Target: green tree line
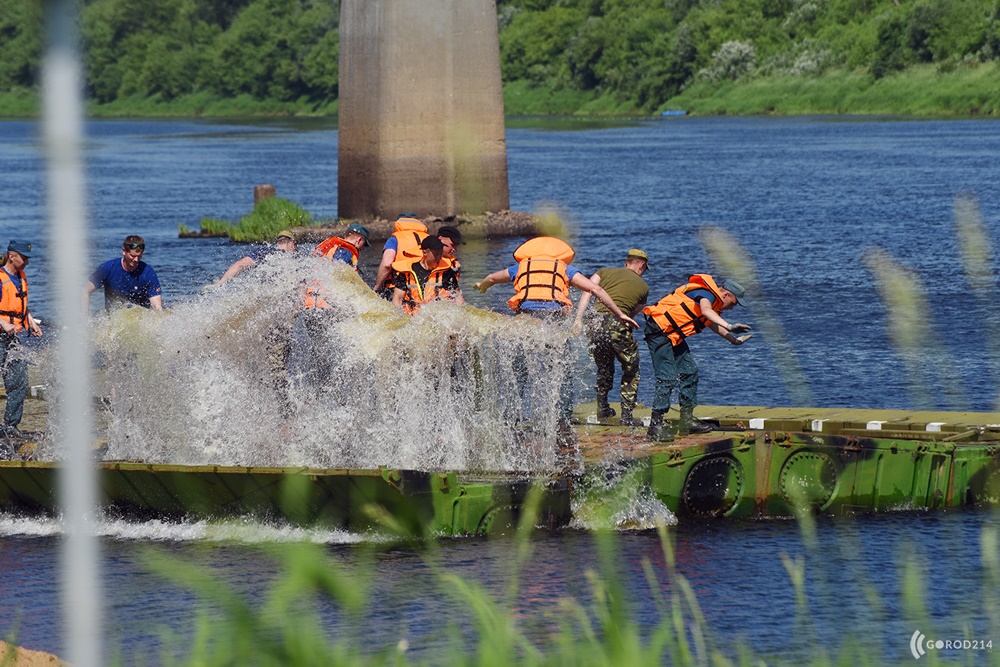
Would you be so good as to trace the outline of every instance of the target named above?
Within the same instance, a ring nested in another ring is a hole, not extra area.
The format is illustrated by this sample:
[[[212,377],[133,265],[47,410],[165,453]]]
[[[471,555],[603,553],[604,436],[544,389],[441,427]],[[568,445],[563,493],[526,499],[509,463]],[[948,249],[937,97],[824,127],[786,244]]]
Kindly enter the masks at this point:
[[[321,0],[84,0],[79,8],[86,95],[99,104],[135,97],[168,101],[202,92],[220,98],[247,96],[253,99],[295,102],[305,107],[337,99],[339,1]],[[39,0],[0,0],[0,92],[37,86],[43,45],[42,4]]]
[[[960,67],[974,67],[1000,58],[1000,2],[994,0],[508,0],[499,3],[501,57],[504,82],[523,80],[536,87],[575,89],[611,96],[645,111],[653,111],[692,85],[730,81],[745,83],[764,77],[818,78],[835,69],[861,73],[873,81],[914,66],[933,63],[942,73]]]
[[[724,82],[747,83],[769,77],[817,79],[833,71],[857,73],[874,82],[910,68],[932,66],[941,74],[991,63],[1000,57],[1000,0],[499,0],[497,5],[504,90],[515,89],[538,100],[568,97],[570,107],[605,99],[605,106],[651,113],[687,89]],[[302,112],[330,109],[337,99],[339,2],[335,0],[82,0],[80,12],[86,95],[100,106],[133,99],[165,103],[194,96],[282,103]],[[38,0],[0,0],[0,94],[37,89],[42,48],[42,3]]]

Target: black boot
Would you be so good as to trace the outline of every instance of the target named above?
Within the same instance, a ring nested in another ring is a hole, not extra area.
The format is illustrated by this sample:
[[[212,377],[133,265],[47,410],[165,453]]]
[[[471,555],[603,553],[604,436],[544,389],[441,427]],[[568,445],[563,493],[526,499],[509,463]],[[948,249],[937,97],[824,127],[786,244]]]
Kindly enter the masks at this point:
[[[598,420],[616,416],[616,411],[610,407],[607,396],[607,394],[597,394],[597,402],[598,406],[597,415]]]
[[[689,427],[689,433],[695,434],[708,433],[714,431],[714,426],[707,422],[702,421],[695,419]]]
[[[665,422],[663,418],[663,412],[654,410],[651,414],[650,423],[647,432],[647,439],[660,442],[669,442],[673,440],[673,435],[670,428],[671,426],[669,422]]]
[[[619,422],[621,426],[627,426],[631,427],[640,426],[641,422],[635,419],[631,409],[622,408],[622,413]]]
[[[679,434],[701,434],[713,431],[714,427],[710,424],[694,418],[693,413],[693,408],[681,408],[680,425]]]

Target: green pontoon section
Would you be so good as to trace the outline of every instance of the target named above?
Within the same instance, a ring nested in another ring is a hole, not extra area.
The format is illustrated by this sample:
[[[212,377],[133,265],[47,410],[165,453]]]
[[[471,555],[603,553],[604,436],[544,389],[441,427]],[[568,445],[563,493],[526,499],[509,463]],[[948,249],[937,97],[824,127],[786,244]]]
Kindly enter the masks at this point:
[[[100,463],[98,476],[105,513],[132,518],[221,519],[248,517],[260,520],[363,532],[378,532],[397,527],[408,535],[465,535],[504,532],[516,525],[531,482],[523,479],[464,479],[455,473],[438,473],[396,470],[358,470],[157,465],[134,463]],[[0,462],[0,510],[51,514],[55,513],[58,464],[38,462]],[[570,518],[569,488],[566,480],[546,481],[538,524],[551,527],[563,526]]]
[[[699,410],[699,417],[716,422],[722,430],[710,434],[680,437],[673,443],[648,444],[639,430],[599,424],[580,426],[582,450],[594,461],[598,450],[618,449],[621,456],[639,467],[652,490],[676,515],[702,517],[765,517],[790,516],[802,509],[834,514],[991,504],[1000,501],[1000,415],[993,413],[941,413],[799,409],[727,408],[706,407]]]
[[[719,430],[707,434],[677,437],[676,441],[649,443],[644,428],[622,427],[613,419],[597,424],[594,404],[577,409],[575,430],[580,458],[560,453],[569,470],[548,475],[292,468],[157,465],[106,461],[98,464],[102,506],[109,515],[133,518],[224,519],[248,517],[262,521],[364,532],[384,532],[387,527],[411,536],[448,536],[504,533],[517,525],[532,486],[543,490],[536,525],[555,529],[571,521],[571,495],[581,475],[631,473],[628,480],[645,485],[676,515],[695,518],[791,516],[802,510],[833,514],[971,506],[1000,503],[1000,414],[701,406],[697,416],[715,422]],[[0,511],[55,514],[58,463],[2,461],[0,465]]]

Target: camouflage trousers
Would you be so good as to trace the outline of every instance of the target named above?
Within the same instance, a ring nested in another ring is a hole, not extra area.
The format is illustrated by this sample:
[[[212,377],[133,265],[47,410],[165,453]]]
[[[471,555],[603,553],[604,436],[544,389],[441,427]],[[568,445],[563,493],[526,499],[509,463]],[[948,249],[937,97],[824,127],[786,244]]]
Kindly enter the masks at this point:
[[[635,408],[640,375],[638,346],[629,327],[610,314],[591,318],[588,324],[588,334],[591,354],[597,367],[597,375],[595,387],[598,396],[606,396],[613,386],[616,360],[621,364],[622,370],[620,385],[621,407],[623,411],[630,411]]]

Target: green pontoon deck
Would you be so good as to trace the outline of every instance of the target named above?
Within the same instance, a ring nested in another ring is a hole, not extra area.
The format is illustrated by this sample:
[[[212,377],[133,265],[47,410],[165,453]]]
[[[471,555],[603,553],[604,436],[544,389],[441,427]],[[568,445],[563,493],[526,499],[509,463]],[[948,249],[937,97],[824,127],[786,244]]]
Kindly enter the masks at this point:
[[[243,517],[366,532],[393,522],[416,535],[474,535],[507,531],[516,524],[531,487],[543,490],[537,524],[553,529],[570,523],[573,491],[590,471],[616,475],[628,471],[633,482],[646,485],[677,516],[703,518],[731,517],[754,518],[790,516],[803,509],[830,514],[973,506],[1000,501],[1000,413],[923,412],[878,410],[701,406],[697,415],[718,425],[713,433],[678,437],[672,442],[649,443],[644,428],[620,427],[614,419],[597,424],[593,403],[577,409],[575,429],[578,445],[567,472],[539,477],[445,471],[371,470],[158,465],[107,461],[98,464],[103,507],[108,514],[139,518],[225,519]],[[56,512],[57,463],[0,460],[0,509],[9,512]]]
[[[626,431],[611,425],[588,424],[579,426],[580,446],[586,461],[594,461],[614,441],[659,499],[676,514],[701,517],[784,517],[806,508],[823,513],[838,514],[926,508],[957,507],[998,502],[1000,492],[1000,413],[972,413],[839,409],[736,407],[706,406],[698,410],[699,418],[716,422],[721,430],[706,434],[679,438],[674,442],[650,446],[641,430]]]

